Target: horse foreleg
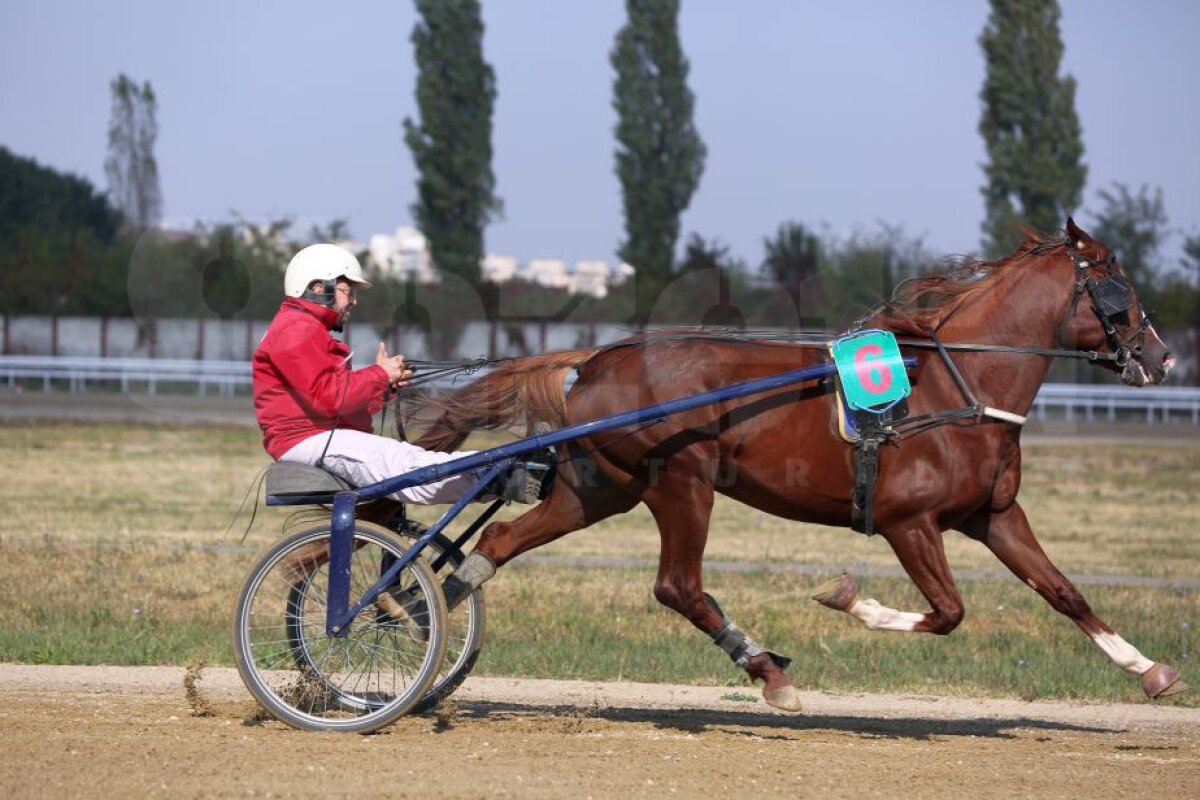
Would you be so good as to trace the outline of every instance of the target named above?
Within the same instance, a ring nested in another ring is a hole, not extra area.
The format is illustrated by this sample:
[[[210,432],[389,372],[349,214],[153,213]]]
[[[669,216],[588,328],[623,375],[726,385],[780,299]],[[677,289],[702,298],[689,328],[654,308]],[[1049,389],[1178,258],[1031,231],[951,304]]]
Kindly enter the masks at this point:
[[[883,605],[873,598],[860,599],[852,577],[846,574],[817,588],[813,599],[828,607],[845,612],[857,618],[870,630],[948,634],[961,622],[964,612],[962,602],[945,557],[940,531],[930,521],[915,521],[905,525],[890,526],[884,534],[905,570],[931,605],[932,611],[928,613],[901,611]]]
[[[1052,563],[1036,539],[1021,506],[1014,504],[1007,509],[973,521],[965,530],[967,534],[981,541],[1022,581],[1039,593],[1055,610],[1071,619],[1114,663],[1128,674],[1140,677],[1143,690],[1152,700],[1182,692],[1188,688],[1174,669],[1167,665],[1151,661],[1096,616],[1080,592]]]
[[[702,590],[702,563],[713,499],[712,485],[689,479],[670,484],[658,486],[646,492],[642,498],[653,514],[660,532],[661,544],[659,567],[654,587],[654,595],[659,602],[677,612],[706,634],[753,680],[763,680],[762,695],[769,705],[787,711],[801,711],[799,695],[785,671],[790,660],[762,648],[724,613],[714,598]]]
[[[857,618],[870,630],[913,631],[918,623],[926,617],[922,613],[901,611],[884,606],[873,598],[863,599],[859,598],[856,584],[849,574],[843,573],[840,577],[820,585],[815,591],[812,598],[826,607],[845,612]]]

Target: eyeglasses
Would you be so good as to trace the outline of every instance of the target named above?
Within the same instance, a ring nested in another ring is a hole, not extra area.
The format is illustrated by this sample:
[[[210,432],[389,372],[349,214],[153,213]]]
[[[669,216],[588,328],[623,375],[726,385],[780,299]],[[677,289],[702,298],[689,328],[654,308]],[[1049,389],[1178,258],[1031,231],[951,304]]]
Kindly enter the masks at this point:
[[[337,286],[335,291],[344,293],[353,300],[357,297],[358,291],[356,287],[350,286],[349,287],[343,286]]]

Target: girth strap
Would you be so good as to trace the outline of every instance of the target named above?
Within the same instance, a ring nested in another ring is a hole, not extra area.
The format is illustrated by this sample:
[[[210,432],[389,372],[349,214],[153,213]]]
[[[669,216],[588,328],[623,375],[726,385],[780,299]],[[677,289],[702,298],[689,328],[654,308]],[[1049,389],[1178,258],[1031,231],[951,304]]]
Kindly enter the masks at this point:
[[[873,520],[873,499],[878,473],[879,447],[886,437],[884,426],[878,415],[869,413],[860,415],[859,423],[861,435],[855,445],[855,460],[854,491],[851,510],[851,529],[869,536],[874,535]]]

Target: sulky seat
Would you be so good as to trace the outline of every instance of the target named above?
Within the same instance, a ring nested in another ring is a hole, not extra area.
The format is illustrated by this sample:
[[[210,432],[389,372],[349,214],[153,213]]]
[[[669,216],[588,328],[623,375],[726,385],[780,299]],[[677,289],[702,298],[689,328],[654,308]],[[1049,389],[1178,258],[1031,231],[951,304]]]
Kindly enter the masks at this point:
[[[337,492],[354,488],[346,481],[320,468],[292,462],[275,462],[268,467],[265,478],[266,502],[267,506],[330,504]]]

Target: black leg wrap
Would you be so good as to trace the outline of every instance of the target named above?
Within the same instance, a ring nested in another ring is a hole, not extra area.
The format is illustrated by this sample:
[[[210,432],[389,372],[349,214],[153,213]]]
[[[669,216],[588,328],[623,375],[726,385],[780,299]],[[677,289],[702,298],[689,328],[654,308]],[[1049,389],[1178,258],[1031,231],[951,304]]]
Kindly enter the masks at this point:
[[[722,619],[722,627],[711,635],[714,643],[728,654],[733,662],[739,666],[745,668],[750,658],[766,651],[780,668],[786,668],[791,659],[764,650],[756,643],[728,617],[724,613],[717,602],[711,595],[704,593],[704,598],[707,603]]]
[[[451,610],[455,608],[474,591],[473,587],[452,574],[443,581],[442,588],[446,601],[448,609]]]
[[[496,566],[489,556],[478,551],[474,551],[468,555],[451,576],[442,582],[443,592],[447,601],[448,609],[453,609],[496,573]]]
[[[726,623],[716,632],[712,636],[714,643],[728,654],[733,662],[739,666],[745,667],[750,658],[764,651],[728,618],[724,618]]]

